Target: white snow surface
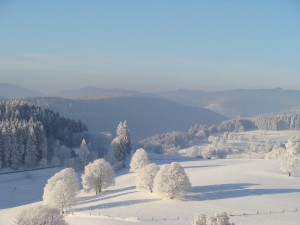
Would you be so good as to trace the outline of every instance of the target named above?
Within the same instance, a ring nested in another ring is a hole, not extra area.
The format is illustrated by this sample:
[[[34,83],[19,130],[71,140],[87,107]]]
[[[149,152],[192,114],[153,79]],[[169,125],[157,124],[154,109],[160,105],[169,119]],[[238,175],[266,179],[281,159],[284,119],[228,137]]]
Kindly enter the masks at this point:
[[[163,156],[160,160],[160,156],[150,155],[150,161],[162,165],[175,161],[179,162],[184,168],[192,183],[192,191],[182,200],[164,200],[153,194],[138,191],[135,186],[135,173],[130,173],[128,168],[118,171],[116,179],[116,185],[107,189],[97,196],[93,193],[85,193],[81,191],[77,198],[77,204],[73,207],[73,211],[65,218],[70,225],[94,225],[98,224],[115,225],[128,224],[144,225],[149,224],[182,225],[191,224],[195,213],[205,213],[212,216],[216,212],[226,212],[233,215],[254,214],[242,216],[231,216],[229,220],[237,225],[300,225],[300,175],[299,166],[294,177],[289,177],[279,170],[279,160],[250,159],[249,154],[245,154],[243,158],[239,158],[203,160],[177,156]],[[34,171],[23,173],[0,175],[0,225],[11,225],[18,214],[26,207],[42,203],[43,188],[48,178],[58,171],[57,169]],[[273,133],[268,136],[283,138],[283,132]]]

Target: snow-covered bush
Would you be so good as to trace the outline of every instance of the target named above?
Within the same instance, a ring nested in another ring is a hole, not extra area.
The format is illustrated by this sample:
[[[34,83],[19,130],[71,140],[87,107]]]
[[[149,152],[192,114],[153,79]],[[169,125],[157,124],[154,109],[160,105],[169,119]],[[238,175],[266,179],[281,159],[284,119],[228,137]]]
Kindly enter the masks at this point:
[[[266,152],[265,159],[280,159],[285,152],[287,150],[281,147],[276,147],[278,148],[275,148],[271,151],[267,153]]]
[[[91,191],[92,189],[95,190],[96,194],[100,193],[102,190],[110,186],[115,184],[115,175],[114,171],[112,167],[108,162],[103,159],[98,159],[93,162],[88,164],[84,169],[84,174],[82,174],[82,181],[83,189],[86,191]]]
[[[184,169],[180,164],[176,162],[172,162],[171,164],[165,165],[160,169],[154,179],[154,192],[155,192],[161,195],[162,197],[171,199],[183,197],[182,196],[191,189],[191,185],[188,177],[184,170]]]
[[[207,216],[204,214],[197,214],[194,218],[192,224],[190,225],[207,225]]]
[[[201,156],[206,159],[209,159],[214,155],[215,151],[213,146],[211,145],[206,146],[204,149],[201,150]]]
[[[195,158],[200,156],[201,155],[200,152],[199,148],[196,146],[195,146],[191,147],[191,148],[187,150],[187,155]]]
[[[39,206],[30,207],[23,210],[17,217],[15,223],[15,225],[66,225],[68,224],[64,221],[64,217],[60,214],[58,209],[49,207],[50,206],[42,205],[37,205]]]
[[[77,175],[74,170],[70,168],[66,168],[55,174],[55,175],[48,179],[46,186],[44,188],[43,201],[44,199],[45,204],[59,209],[61,214],[64,214],[68,208],[69,208],[74,204],[76,195],[79,190],[79,182],[77,176]]]
[[[150,192],[151,194],[153,191],[153,185],[154,179],[157,174],[159,170],[159,166],[153,163],[146,165],[145,167],[140,169],[137,174],[136,183],[137,188],[140,190],[146,190]]]
[[[135,153],[132,156],[130,164],[130,171],[133,172],[137,172],[142,168],[149,164],[149,161],[147,152],[142,148],[138,149],[137,149]]]
[[[234,225],[234,223],[229,223],[229,217],[227,213],[225,212],[221,212],[223,213],[216,213],[216,215],[211,217],[208,217],[204,214],[199,214],[195,216],[193,221],[192,224],[193,225]]]

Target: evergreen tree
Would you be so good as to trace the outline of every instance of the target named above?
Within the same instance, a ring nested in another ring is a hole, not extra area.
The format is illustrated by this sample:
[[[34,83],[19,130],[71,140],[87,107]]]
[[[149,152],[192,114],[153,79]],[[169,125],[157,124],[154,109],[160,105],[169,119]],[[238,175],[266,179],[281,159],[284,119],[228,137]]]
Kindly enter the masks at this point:
[[[21,164],[22,164],[22,159],[24,151],[23,153],[22,151],[23,149],[18,148],[20,147],[18,141],[17,133],[15,127],[13,127],[10,135],[10,139],[11,155],[11,167],[14,169],[18,169]]]
[[[28,168],[33,167],[36,163],[38,156],[38,154],[36,146],[36,138],[33,127],[29,127],[29,132],[27,141],[25,149],[25,166]]]
[[[83,166],[87,165],[89,163],[90,157],[90,153],[87,146],[85,139],[83,139],[80,147],[79,158]]]
[[[116,139],[115,137],[111,144],[111,148],[114,153],[116,161],[121,162],[122,162],[122,167],[125,167],[126,153],[126,147],[123,142],[118,138],[120,137],[116,137]]]

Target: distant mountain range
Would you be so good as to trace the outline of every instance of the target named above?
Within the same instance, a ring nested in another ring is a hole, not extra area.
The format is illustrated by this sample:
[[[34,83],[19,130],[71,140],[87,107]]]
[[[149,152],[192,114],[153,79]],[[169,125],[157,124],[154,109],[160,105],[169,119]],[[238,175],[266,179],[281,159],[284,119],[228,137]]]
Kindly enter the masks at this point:
[[[204,107],[227,116],[232,117],[240,116],[244,117],[255,116],[268,113],[282,113],[300,109],[300,91],[296,90],[283,90],[279,88],[274,89],[242,90],[235,90],[215,92],[209,92],[185,90],[181,90],[170,92],[155,93],[157,97],[164,98],[181,104]]]
[[[147,93],[143,93],[119,89],[113,89],[99,88],[90,86],[81,89],[65,91],[57,93],[53,96],[62,98],[88,100],[97,100],[124,97],[150,97],[168,100],[182,105],[206,108],[229,117],[248,117],[272,113],[282,113],[294,111],[300,111],[300,90],[283,90],[279,88],[271,89],[267,89],[247,90],[245,89],[213,92],[186,90],[181,90],[165,92]],[[0,97],[6,98],[37,97],[45,96],[44,94],[15,85],[7,84],[0,84]]]
[[[45,95],[37,91],[31,90],[17,85],[4,83],[0,83],[0,97],[2,98],[11,99],[15,98],[34,97],[40,97],[45,96]]]
[[[60,112],[61,115],[74,119],[80,119],[88,126],[89,130],[94,132],[101,131],[108,131],[114,134],[117,126],[120,121],[127,120],[132,134],[133,139],[137,141],[143,138],[160,133],[176,130],[186,130],[197,123],[210,125],[219,123],[228,118],[210,110],[199,107],[181,105],[167,100],[142,96],[127,96],[125,97],[115,97],[99,99],[78,99],[80,100],[49,97],[25,99],[30,103],[38,105],[45,108],[50,107],[52,110]]]
[[[53,95],[56,97],[66,98],[73,99],[89,99],[106,98],[122,96],[130,96],[140,94],[137,92],[130,91],[119,89],[113,89],[99,88],[91,86],[90,86],[79,89],[71,90],[59,92]]]

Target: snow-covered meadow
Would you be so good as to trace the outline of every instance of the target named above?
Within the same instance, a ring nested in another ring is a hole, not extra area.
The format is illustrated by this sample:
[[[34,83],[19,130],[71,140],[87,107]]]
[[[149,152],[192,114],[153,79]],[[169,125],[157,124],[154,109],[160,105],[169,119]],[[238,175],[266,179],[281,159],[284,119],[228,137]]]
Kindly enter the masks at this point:
[[[270,160],[260,159],[260,155],[256,157],[245,151],[239,154],[232,155],[227,159],[218,159],[206,160],[180,156],[172,156],[150,155],[150,161],[160,165],[176,161],[184,167],[192,185],[192,191],[182,200],[165,200],[153,194],[138,191],[135,186],[136,174],[129,172],[129,168],[121,169],[117,174],[115,186],[110,187],[100,194],[80,192],[77,198],[77,204],[72,208],[73,212],[66,216],[66,221],[71,225],[86,224],[90,225],[99,224],[114,225],[125,224],[154,224],[177,225],[190,224],[195,214],[200,213],[212,215],[216,212],[226,212],[233,215],[241,215],[243,216],[231,216],[229,220],[237,225],[258,225],[274,225],[279,224],[300,225],[300,172],[298,167],[294,177],[290,177],[279,171],[279,160]],[[13,224],[14,219],[22,210],[30,205],[42,204],[42,198],[43,190],[48,178],[58,171],[58,169],[51,169],[4,175],[0,175],[0,225]],[[235,141],[229,141],[227,145],[234,146],[240,145],[244,149],[251,144],[247,137],[253,133],[257,142],[263,140],[267,137],[284,142],[290,137],[297,135],[299,132],[288,131],[272,132],[255,131],[242,133],[245,138]],[[244,216],[243,214],[254,214]]]

